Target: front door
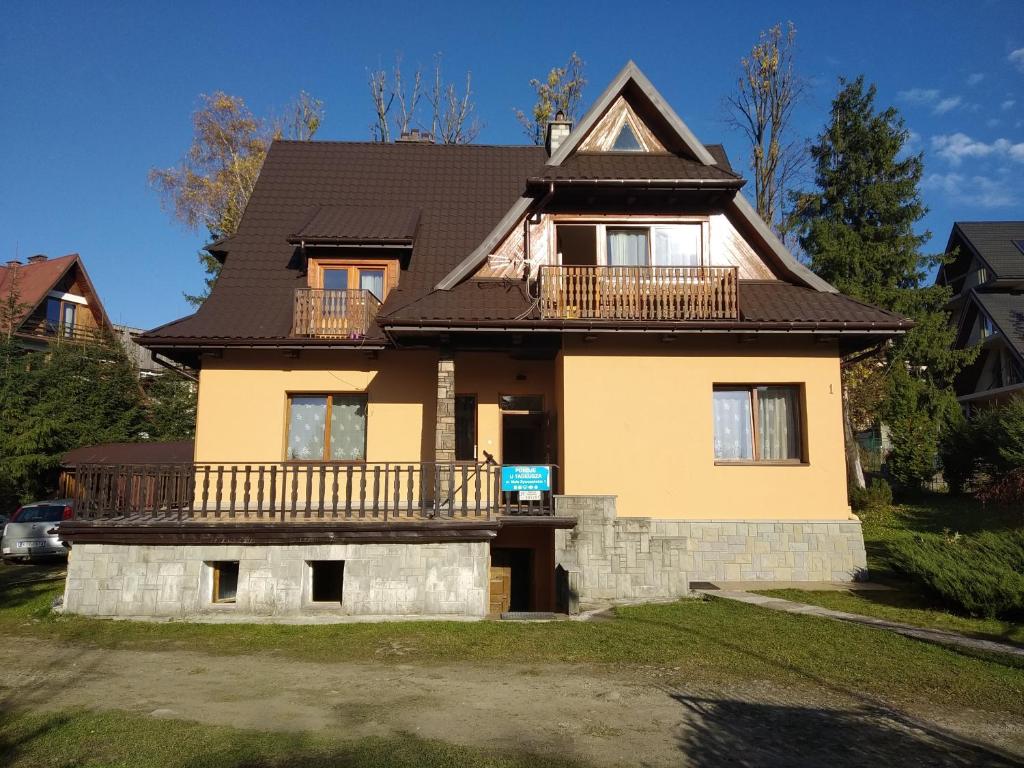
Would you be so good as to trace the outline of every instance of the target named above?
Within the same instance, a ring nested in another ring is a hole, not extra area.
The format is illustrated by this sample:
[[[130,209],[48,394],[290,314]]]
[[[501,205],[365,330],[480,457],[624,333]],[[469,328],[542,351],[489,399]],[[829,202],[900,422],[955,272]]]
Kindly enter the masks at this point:
[[[546,445],[545,432],[546,420],[543,413],[502,413],[502,463],[507,465],[520,464],[546,464]]]

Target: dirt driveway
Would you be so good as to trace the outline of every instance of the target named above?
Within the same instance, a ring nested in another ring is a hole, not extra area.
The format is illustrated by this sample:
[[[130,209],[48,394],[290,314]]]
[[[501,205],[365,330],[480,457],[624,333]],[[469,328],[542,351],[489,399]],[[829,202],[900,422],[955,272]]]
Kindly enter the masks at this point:
[[[402,732],[477,747],[524,750],[576,758],[601,765],[697,766],[732,765],[841,766],[888,762],[901,765],[957,766],[1018,764],[971,743],[967,735],[1020,750],[1022,738],[991,718],[958,713],[954,723],[914,720],[888,710],[822,693],[754,683],[715,691],[691,689],[672,678],[671,670],[620,670],[575,666],[422,666],[399,663],[319,664],[277,658],[273,655],[216,656],[180,651],[154,652],[97,650],[34,642],[30,654],[12,644],[0,649],[0,704],[5,707],[119,709],[147,715],[254,729],[327,730],[342,739]]]

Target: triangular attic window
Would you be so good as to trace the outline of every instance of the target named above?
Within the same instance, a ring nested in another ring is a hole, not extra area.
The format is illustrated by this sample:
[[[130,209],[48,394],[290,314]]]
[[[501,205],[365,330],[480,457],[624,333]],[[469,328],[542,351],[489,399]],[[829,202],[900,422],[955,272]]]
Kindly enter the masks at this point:
[[[612,151],[643,151],[644,147],[641,145],[628,121],[622,123],[623,124],[612,146]]]

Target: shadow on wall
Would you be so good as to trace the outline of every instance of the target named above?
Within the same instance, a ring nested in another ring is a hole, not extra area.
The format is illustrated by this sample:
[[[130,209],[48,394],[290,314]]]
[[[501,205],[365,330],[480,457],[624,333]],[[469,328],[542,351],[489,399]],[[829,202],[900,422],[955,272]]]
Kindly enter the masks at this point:
[[[724,765],[790,768],[840,768],[871,765],[972,766],[1020,766],[1020,762],[921,723],[908,720],[898,713],[881,708],[860,705],[849,709],[815,709],[795,706],[698,697],[676,693],[671,696],[684,707],[684,718],[678,741],[686,765],[701,768]]]

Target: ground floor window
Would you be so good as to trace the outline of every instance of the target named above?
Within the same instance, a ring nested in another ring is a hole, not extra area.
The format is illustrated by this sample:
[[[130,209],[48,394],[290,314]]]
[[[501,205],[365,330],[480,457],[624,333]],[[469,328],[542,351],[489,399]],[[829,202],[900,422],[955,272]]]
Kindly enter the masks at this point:
[[[460,461],[475,461],[477,453],[477,395],[456,395],[455,400],[455,460]]]
[[[800,388],[796,386],[753,386],[719,385],[714,387],[713,398],[714,438],[714,458],[719,461],[799,462],[803,460],[803,450]]]
[[[365,393],[320,395],[316,394],[297,394],[289,396],[286,459],[302,461],[364,461],[366,454],[367,422],[367,397]]]
[[[239,567],[238,561],[220,561],[211,563],[212,577],[212,603],[234,603],[236,599]]]
[[[318,603],[341,603],[343,596],[344,561],[309,561],[311,572],[311,601]]]

